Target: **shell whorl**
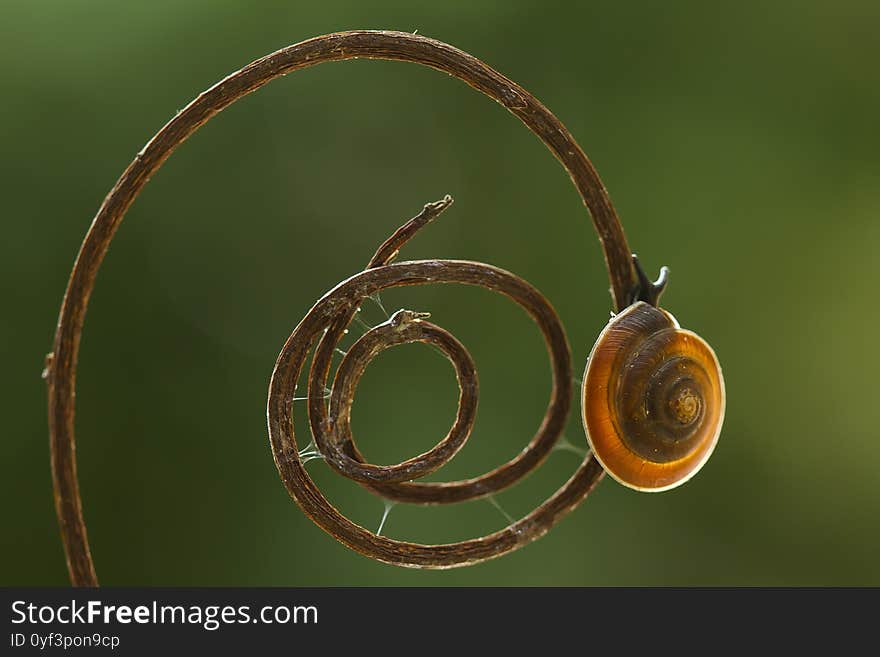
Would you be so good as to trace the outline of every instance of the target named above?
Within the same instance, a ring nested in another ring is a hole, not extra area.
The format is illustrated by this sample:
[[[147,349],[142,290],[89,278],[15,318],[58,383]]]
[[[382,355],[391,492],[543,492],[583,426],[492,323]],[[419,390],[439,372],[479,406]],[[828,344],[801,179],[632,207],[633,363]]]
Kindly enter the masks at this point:
[[[720,365],[711,347],[695,333],[681,328],[671,313],[644,302],[637,302],[613,318],[601,333],[589,357],[584,378],[582,405],[585,430],[594,453],[607,472],[624,485],[643,491],[667,490],[683,483],[696,473],[712,453],[718,438],[724,415],[725,394]]]

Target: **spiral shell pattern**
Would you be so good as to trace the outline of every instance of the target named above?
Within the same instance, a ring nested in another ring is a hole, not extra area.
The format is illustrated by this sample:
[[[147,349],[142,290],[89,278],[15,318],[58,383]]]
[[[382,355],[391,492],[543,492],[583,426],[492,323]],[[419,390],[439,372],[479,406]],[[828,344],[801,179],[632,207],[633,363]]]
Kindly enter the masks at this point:
[[[670,313],[644,302],[637,302],[613,318],[601,333],[591,352],[585,372],[582,399],[583,421],[593,452],[608,473],[622,484],[641,491],[664,491],[684,483],[698,471],[710,456],[717,442],[723,421],[725,402],[724,382],[719,363],[711,347],[695,333],[682,329]]]

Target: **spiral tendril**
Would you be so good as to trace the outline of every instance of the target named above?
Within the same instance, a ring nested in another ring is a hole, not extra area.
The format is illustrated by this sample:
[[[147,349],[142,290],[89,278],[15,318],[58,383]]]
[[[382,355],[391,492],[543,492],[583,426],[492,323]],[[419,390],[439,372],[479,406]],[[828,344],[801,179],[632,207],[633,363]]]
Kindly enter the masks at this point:
[[[308,394],[309,419],[318,439],[317,452],[342,473],[357,473],[361,482],[386,498],[435,505],[482,497],[511,485],[542,462],[558,437],[570,403],[572,379],[567,343],[554,311],[536,289],[509,273],[487,265],[463,261],[437,260],[391,263],[400,247],[449,202],[443,200],[400,228],[379,249],[367,269],[344,282],[319,301],[298,326],[283,349],[271,381],[268,414],[270,438],[276,463],[286,487],[308,515],[327,531],[358,551],[380,560],[407,566],[444,568],[472,563],[503,554],[539,537],[585,498],[602,477],[603,469],[589,455],[564,486],[530,514],[498,532],[470,541],[432,546],[394,541],[363,529],[340,515],[316,488],[303,467],[307,457],[300,456],[293,434],[291,413],[296,381],[309,348],[320,339],[310,371],[310,390],[323,390],[333,352],[361,302],[370,297],[384,311],[379,293],[388,287],[437,283],[476,284],[507,295],[525,307],[544,333],[554,368],[554,387],[545,419],[523,454],[485,475],[469,480],[439,484],[407,481],[406,477],[440,467],[458,450],[469,432],[468,405],[460,405],[456,433],[425,454],[390,468],[371,467],[363,461],[344,423],[337,426],[322,394]],[[180,111],[139,151],[103,201],[83,241],[65,291],[53,343],[43,375],[48,387],[49,435],[55,504],[71,580],[74,585],[95,586],[98,582],[87,535],[77,472],[75,428],[75,387],[78,352],[88,304],[100,266],[125,215],[148,180],[189,136],[227,106],[280,76],[326,62],[363,58],[412,62],[447,73],[498,102],[541,139],[565,169],[590,212],[605,256],[615,310],[623,310],[640,288],[625,235],[606,190],[592,164],[564,125],[529,92],[475,57],[440,41],[404,32],[357,30],[319,36],[281,49],[247,65],[206,90]],[[355,383],[357,370],[370,359],[372,350],[390,345],[394,340],[422,342],[442,346],[458,371],[461,401],[476,400],[476,375],[466,351],[450,334],[418,317],[398,316],[397,322],[368,330],[355,356],[344,354],[348,373],[333,383],[339,391]],[[329,398],[334,413],[345,414],[345,397]]]
[[[487,264],[455,260],[426,260],[391,263],[405,243],[452,204],[450,196],[428,205],[380,246],[365,270],[337,285],[316,303],[291,334],[276,363],[270,387],[269,408],[270,438],[278,470],[292,497],[316,523],[344,543],[369,557],[403,566],[444,568],[467,564],[502,554],[545,532],[562,515],[537,513],[518,523],[499,506],[493,495],[515,484],[539,466],[558,445],[571,405],[574,378],[568,341],[556,311],[537,289],[513,274]],[[530,443],[515,457],[480,477],[448,482],[413,481],[437,471],[458,453],[470,436],[475,421],[479,388],[476,367],[466,348],[446,330],[428,321],[428,313],[402,309],[392,314],[388,320],[368,330],[347,351],[337,369],[327,399],[313,391],[327,390],[333,353],[364,300],[391,287],[455,282],[499,292],[521,306],[541,330],[552,367],[552,388],[546,412]],[[397,464],[381,466],[367,463],[351,432],[350,415],[357,384],[372,359],[389,347],[415,342],[433,345],[453,364],[460,391],[455,422],[447,435],[428,451]],[[437,546],[422,545],[386,538],[348,521],[320,493],[303,467],[305,462],[294,435],[292,391],[316,342],[308,377],[308,418],[315,450],[333,470],[392,502],[428,505],[450,504],[486,497],[510,522],[504,531],[479,539]],[[591,463],[588,455],[583,452],[586,467]],[[564,486],[557,495],[569,492]]]

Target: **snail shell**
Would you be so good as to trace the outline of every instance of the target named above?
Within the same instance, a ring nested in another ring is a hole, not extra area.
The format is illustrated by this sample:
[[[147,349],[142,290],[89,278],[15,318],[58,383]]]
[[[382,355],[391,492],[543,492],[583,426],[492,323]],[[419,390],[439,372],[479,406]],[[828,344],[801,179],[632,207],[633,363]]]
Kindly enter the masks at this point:
[[[721,368],[712,348],[695,333],[682,329],[670,313],[640,300],[615,316],[602,331],[589,356],[584,378],[582,404],[584,426],[593,452],[607,473],[624,485],[640,491],[663,491],[678,486],[692,477],[709,458],[718,440],[724,416],[725,392]]]

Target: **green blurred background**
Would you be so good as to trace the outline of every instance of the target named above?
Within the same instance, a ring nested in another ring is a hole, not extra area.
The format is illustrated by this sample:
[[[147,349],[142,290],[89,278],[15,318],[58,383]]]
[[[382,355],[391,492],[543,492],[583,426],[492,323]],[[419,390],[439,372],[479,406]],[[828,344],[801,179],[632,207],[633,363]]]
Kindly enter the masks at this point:
[[[415,29],[473,53],[531,90],[563,120],[596,164],[622,217],[631,244],[652,271],[667,263],[673,275],[663,304],[716,347],[729,389],[726,424],[715,456],[692,482],[664,495],[638,494],[609,481],[542,540],[494,562],[447,572],[418,572],[374,563],[342,547],[309,522],[288,497],[270,456],[265,425],[266,387],[277,353],[300,317],[323,292],[364,265],[376,246],[426,202],[452,193],[457,204],[406,248],[403,257],[455,257],[491,262],[530,280],[554,303],[567,327],[578,371],[609,314],[607,279],[594,231],[567,176],[542,144],[500,107],[452,78],[411,64],[359,61],[320,66],[278,80],[223,112],[172,156],[132,207],[101,271],[86,323],[78,382],[78,455],[83,498],[98,575],[106,585],[557,585],[880,584],[879,404],[876,395],[880,210],[880,41],[880,4],[873,2],[516,2],[406,3],[154,0],[147,2],[5,0],[0,8],[2,213],[0,342],[3,353],[0,584],[66,584],[67,577],[52,501],[42,368],[73,256],[101,200],[144,142],[197,93],[254,58],[310,36],[348,28]],[[469,347],[479,367],[482,394],[475,433],[441,479],[479,474],[513,456],[532,437],[548,400],[549,368],[538,332],[517,307],[481,290],[436,286],[387,294],[386,306],[427,310]],[[453,417],[457,392],[451,367],[431,350],[411,344],[385,353],[368,369],[355,402],[353,424],[359,443],[372,462],[389,463],[423,451],[444,435]],[[486,533],[507,524],[496,508],[481,500],[452,508],[395,507],[384,532],[396,538],[443,542]],[[557,451],[535,475],[497,499],[509,514],[522,516],[559,486],[578,465],[576,454]],[[327,496],[358,523],[377,527],[383,503],[315,461],[308,466]],[[575,410],[566,437],[581,446],[586,442]],[[375,306],[364,306],[368,323],[384,319]]]

